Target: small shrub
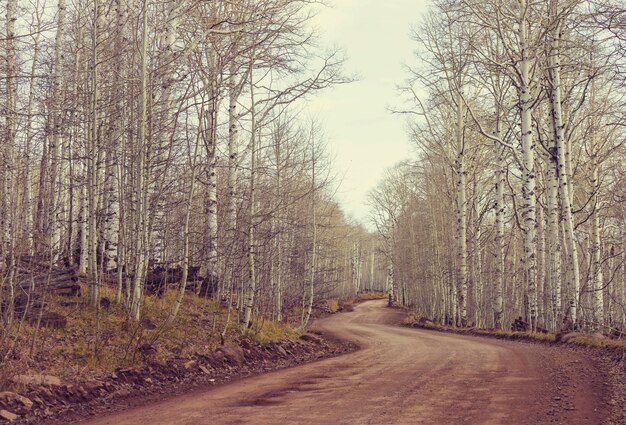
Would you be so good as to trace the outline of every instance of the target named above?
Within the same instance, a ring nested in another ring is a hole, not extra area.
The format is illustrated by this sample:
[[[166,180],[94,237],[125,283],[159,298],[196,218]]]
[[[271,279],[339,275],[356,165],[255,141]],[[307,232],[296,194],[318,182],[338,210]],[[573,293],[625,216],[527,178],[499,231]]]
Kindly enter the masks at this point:
[[[327,300],[327,308],[330,313],[337,313],[339,310],[339,302],[335,299],[331,299]]]
[[[339,304],[339,311],[344,312],[352,312],[354,309],[354,301],[352,300],[341,300]]]
[[[407,326],[416,325],[417,323],[417,315],[416,317],[415,313],[408,313],[410,314],[406,314],[401,323],[404,325],[409,325]]]

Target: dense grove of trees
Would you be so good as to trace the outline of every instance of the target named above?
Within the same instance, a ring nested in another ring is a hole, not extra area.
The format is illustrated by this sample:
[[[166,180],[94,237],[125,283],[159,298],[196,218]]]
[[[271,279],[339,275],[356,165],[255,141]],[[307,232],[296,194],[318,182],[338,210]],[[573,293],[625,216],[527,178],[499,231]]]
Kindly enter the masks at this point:
[[[301,118],[302,101],[319,90],[348,81],[341,73],[342,54],[320,48],[310,27],[312,11],[307,0],[166,0],[54,0],[6,0],[1,3],[0,61],[0,243],[2,330],[11,328],[13,299],[18,296],[17,271],[45,263],[53,267],[76,267],[89,285],[88,302],[98,308],[104,283],[117,288],[116,302],[126,305],[129,317],[140,320],[146,282],[168,269],[178,271],[179,297],[171,312],[175,317],[189,281],[200,281],[198,292],[236,304],[244,327],[258,314],[282,320],[284,311],[300,308],[305,325],[315,296],[348,294],[372,285],[378,258],[374,239],[362,228],[348,222],[332,197],[332,177],[319,126]]]
[[[414,33],[418,57],[403,92],[409,104],[395,111],[407,115],[417,156],[391,169],[369,198],[379,239],[345,218],[333,196],[332,176],[320,125],[302,118],[302,105],[317,91],[349,81],[342,73],[343,55],[318,47],[311,25],[314,3],[307,0],[111,0],[5,0],[0,5],[0,300],[3,331],[15,328],[14,300],[24,294],[24,270],[76,268],[88,286],[87,302],[98,309],[102,284],[116,288],[116,302],[125,306],[129,317],[139,321],[146,288],[169,275],[179,293],[170,315],[175,318],[188,288],[235,306],[244,329],[258,315],[279,320],[296,311],[303,326],[308,322],[315,297],[329,295],[341,296],[385,284],[396,300],[442,323],[502,328],[520,315],[535,329],[623,327],[626,317],[626,158],[624,107],[624,11],[618,2],[570,0],[437,0]]]
[[[417,58],[404,91],[410,105],[396,110],[410,117],[411,137],[416,147],[417,157],[392,169],[371,196],[376,224],[385,241],[392,288],[396,299],[423,315],[448,324],[504,328],[520,315],[534,329],[623,327],[626,322],[626,154],[624,68],[624,11],[619,2],[568,0],[513,0],[509,1],[437,0],[414,33]]]

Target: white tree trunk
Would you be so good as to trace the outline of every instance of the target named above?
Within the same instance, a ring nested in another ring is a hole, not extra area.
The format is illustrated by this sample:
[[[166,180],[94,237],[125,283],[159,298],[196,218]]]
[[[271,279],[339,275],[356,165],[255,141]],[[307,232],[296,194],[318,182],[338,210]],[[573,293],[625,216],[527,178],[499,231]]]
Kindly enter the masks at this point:
[[[206,115],[202,121],[204,126],[203,137],[204,141],[207,167],[206,172],[206,193],[205,206],[207,230],[206,235],[206,257],[202,260],[207,269],[202,274],[204,278],[205,291],[204,296],[217,289],[219,272],[218,241],[218,222],[217,163],[217,134],[219,99],[218,75],[209,70],[209,77],[205,84],[208,89],[208,106]],[[209,68],[214,69],[216,65],[216,58],[209,52]]]
[[[100,33],[103,23],[103,13],[101,0],[94,0],[94,23],[92,31],[91,64],[92,71],[91,116],[89,142],[87,157],[87,268],[89,283],[89,303],[94,307],[99,306],[99,282],[97,258],[97,247],[98,241],[97,222],[98,200],[98,175],[99,133],[100,119],[99,114],[100,92],[100,57],[99,53]]]
[[[251,162],[250,193],[249,200],[250,204],[247,249],[249,271],[248,284],[245,290],[244,307],[244,317],[243,326],[244,330],[248,329],[251,323],[256,291],[256,277],[255,248],[256,192],[256,179],[257,145],[256,141],[257,133],[257,129],[254,90],[252,75],[250,75],[251,116],[251,136],[250,140],[251,150]]]
[[[141,315],[141,310],[144,276],[147,265],[146,251],[148,226],[147,213],[146,167],[145,162],[147,142],[146,132],[147,128],[147,69],[148,17],[147,0],[143,0],[142,17],[141,71],[140,84],[140,110],[138,134],[135,149],[135,178],[134,199],[136,206],[135,224],[136,228],[134,247],[136,258],[134,270],[133,288],[131,303],[131,317],[138,321]]]
[[[565,239],[567,246],[567,263],[566,284],[568,307],[565,312],[565,321],[570,323],[570,326],[574,326],[578,320],[577,310],[580,291],[580,275],[578,257],[578,251],[573,221],[571,189],[566,154],[566,144],[564,134],[564,126],[562,118],[562,110],[559,49],[560,27],[558,24],[553,33],[550,54],[548,58],[549,66],[549,78],[551,87],[550,104],[553,135],[555,140],[558,168],[558,177],[560,185],[560,197],[565,230]]]
[[[280,323],[283,319],[283,284],[282,280],[283,257],[282,234],[283,229],[280,210],[277,213],[278,217],[274,217],[273,219],[279,230],[276,236],[276,262],[274,288],[274,297],[276,316],[276,320]],[[282,162],[281,147],[282,139],[280,136],[276,138],[274,149],[276,162],[276,178],[275,180],[277,197],[280,201],[282,198]]]
[[[547,166],[547,190],[548,230],[547,245],[549,262],[548,273],[548,285],[551,290],[551,301],[552,315],[551,328],[554,332],[557,327],[557,319],[562,317],[561,294],[561,248],[560,225],[560,206],[558,197],[559,187],[557,150],[556,141],[553,137],[551,144]]]
[[[455,170],[457,182],[456,186],[457,218],[457,245],[458,267],[458,287],[459,325],[464,327],[467,326],[467,306],[468,284],[468,260],[467,237],[467,174],[464,161],[465,150],[464,129],[464,106],[462,96],[459,92],[456,99],[456,124],[455,133],[457,148],[455,163]]]
[[[240,92],[236,80],[237,76],[236,71],[236,65],[233,63],[230,68],[229,87],[229,104],[228,109],[229,119],[228,142],[228,178],[227,182],[228,192],[227,208],[226,212],[227,220],[227,228],[234,238],[234,231],[236,227],[237,212],[236,191],[236,186],[238,162],[238,121],[237,104]]]
[[[23,160],[25,192],[23,203],[23,208],[25,212],[24,223],[27,234],[28,251],[29,255],[33,255],[35,246],[34,218],[33,197],[33,191],[31,179],[31,159],[33,140],[35,136],[33,117],[33,111],[37,87],[36,69],[39,64],[39,57],[41,48],[40,43],[41,31],[34,35],[33,46],[33,54],[31,68],[28,100],[27,109],[26,142],[24,150],[24,162]],[[37,0],[35,5],[36,9],[37,29],[41,29],[41,21],[40,2]]]
[[[207,272],[205,277],[208,279],[207,283],[211,285],[215,285],[218,274],[218,209],[217,186],[217,118],[217,108],[215,103],[208,112],[211,116],[209,124],[210,128],[206,130],[210,132],[211,142],[210,141],[211,149],[207,156],[208,165],[207,174],[207,211],[208,235]]]
[[[352,253],[353,253],[352,258],[353,280],[353,285],[355,293],[359,293],[361,284],[361,263],[362,265],[361,255],[362,255],[360,242],[353,242]]]
[[[85,161],[79,161],[78,166],[78,174],[82,177],[83,181],[80,187],[80,211],[79,216],[80,238],[80,245],[79,272],[83,274],[87,273],[89,253],[88,250],[88,225],[89,203],[87,175],[87,169]]]
[[[537,248],[537,309],[537,324],[545,328],[545,316],[544,301],[546,272],[545,268],[546,262],[546,229],[544,225],[544,211],[542,207],[538,207],[537,210],[537,234],[538,239]]]
[[[520,0],[520,10],[518,34],[519,47],[521,56],[519,68],[519,84],[518,88],[521,125],[521,133],[523,185],[522,225],[524,234],[524,249],[525,273],[528,284],[528,298],[531,329],[535,329],[537,325],[537,284],[536,261],[536,196],[535,189],[536,185],[535,166],[535,145],[532,127],[532,109],[534,100],[531,94],[531,78],[530,73],[531,61],[529,57],[528,36],[527,31],[528,23],[527,19],[528,7],[526,0]]]
[[[595,210],[592,217],[591,224],[590,259],[591,263],[588,286],[593,292],[593,319],[594,323],[593,328],[598,329],[604,325],[605,316],[604,311],[603,286],[603,277],[601,265],[601,246],[600,227],[599,198],[598,194],[600,185],[597,160],[594,156],[592,159],[592,176],[591,187],[595,192],[593,197],[593,201]]]
[[[370,274],[369,284],[367,289],[371,291],[373,291],[375,287],[375,251],[374,245],[372,242],[370,257],[370,271],[369,276]]]
[[[63,222],[67,220],[64,216],[66,199],[64,195],[66,186],[65,175],[59,170],[63,167],[62,156],[65,147],[63,113],[62,79],[63,40],[65,28],[65,19],[66,9],[65,0],[58,0],[57,29],[55,40],[55,49],[53,71],[53,104],[51,113],[52,133],[49,146],[51,162],[50,177],[50,209],[49,213],[50,239],[50,246],[53,262],[57,262],[61,249],[61,235]]]
[[[69,118],[74,125],[70,129],[69,138],[71,142],[68,149],[70,170],[69,180],[70,184],[70,203],[72,231],[67,234],[71,239],[70,258],[78,262],[78,270],[81,274],[85,274],[87,269],[87,251],[86,228],[87,200],[85,160],[72,158],[71,154],[78,152],[83,157],[87,156],[81,142],[84,137],[85,132],[83,128],[75,124],[80,120],[80,113],[77,102],[70,112]],[[71,94],[73,99],[78,99],[80,90],[80,75],[87,75],[88,61],[83,60],[82,49],[78,47],[73,58],[74,64],[73,75],[74,83]],[[77,38],[83,44],[83,28],[79,28]],[[76,247],[80,247],[80,255],[78,259],[73,258]],[[76,208],[77,213],[73,214]]]
[[[388,261],[387,274],[386,291],[389,296],[390,303],[393,303],[396,299],[395,287],[394,270],[394,232],[395,230],[393,224],[389,226],[389,234],[387,238],[387,253]],[[456,293],[454,296],[456,297]]]
[[[237,68],[235,63],[231,61],[228,83],[228,156],[227,183],[227,193],[225,217],[225,224],[227,239],[226,243],[230,246],[234,246],[236,240],[237,214],[237,179],[239,158],[238,147],[238,128],[239,124],[238,119],[237,104],[240,94],[240,90],[237,84]],[[234,262],[232,250],[230,250],[224,262],[225,268],[225,272],[224,276],[231,291],[235,288]]]
[[[114,150],[108,150],[106,153],[107,158],[105,162],[107,175],[106,179],[107,185],[105,189],[106,196],[106,210],[107,212],[104,224],[105,259],[104,270],[109,272],[118,266],[116,259],[118,255],[118,240],[120,224],[119,216],[120,214],[119,195],[120,177],[119,172],[120,166],[117,162],[118,158]]]
[[[4,163],[2,167],[2,216],[0,226],[0,236],[1,240],[0,253],[2,259],[0,263],[11,263],[8,257],[12,255],[13,219],[14,204],[10,201],[13,197],[14,152],[17,132],[17,121],[18,113],[17,109],[18,83],[17,77],[18,67],[16,60],[16,31],[15,26],[17,19],[17,0],[8,0],[6,8],[6,51],[5,55],[6,61],[6,98],[5,131],[6,137],[2,145],[2,159]]]
[[[316,198],[317,194],[316,187],[316,158],[315,141],[313,137],[311,137],[311,149],[312,171],[311,198],[311,221],[312,243],[310,277],[308,288],[308,292],[307,303],[304,317],[301,324],[302,328],[306,327],[310,319],[312,312],[314,297],[314,290],[317,268],[317,205]]]
[[[505,215],[504,193],[505,177],[505,163],[504,148],[496,143],[496,147],[498,159],[498,163],[496,171],[496,202],[495,206],[496,224],[495,250],[496,272],[496,282],[493,312],[494,310],[494,329],[502,329],[502,318],[504,303],[503,295],[505,266],[504,262],[505,258],[504,229]],[[499,124],[499,120],[498,123],[496,133],[500,138]]]

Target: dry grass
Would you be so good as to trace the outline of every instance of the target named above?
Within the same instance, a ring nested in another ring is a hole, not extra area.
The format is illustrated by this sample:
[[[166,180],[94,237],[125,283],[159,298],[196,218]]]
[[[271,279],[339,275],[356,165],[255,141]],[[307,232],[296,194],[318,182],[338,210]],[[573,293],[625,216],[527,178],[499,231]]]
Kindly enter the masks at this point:
[[[259,326],[250,330],[247,334],[260,344],[264,344],[273,343],[296,339],[301,335],[301,331],[297,328],[288,324],[281,324],[271,321],[263,320]]]
[[[415,314],[416,313],[407,313],[402,320],[401,323],[404,326],[413,326],[417,325],[417,318]]]
[[[389,295],[383,292],[362,292],[357,295],[357,300],[364,301],[368,300],[387,299]]]
[[[427,329],[443,331],[456,332],[457,328],[448,327],[432,322],[420,323],[415,313],[407,313],[401,322],[403,326],[416,327]]]
[[[476,330],[474,334],[489,336],[493,336],[498,338],[507,339],[534,340],[544,342],[555,342],[556,335],[552,333],[543,333],[523,332],[517,331],[495,330]]]
[[[578,336],[570,339],[567,343],[582,346],[589,346],[605,348],[619,348],[626,349],[626,340],[620,340],[604,339],[598,338],[591,336]]]
[[[40,328],[35,339],[35,327],[25,323],[16,337],[14,355],[0,367],[0,389],[14,371],[51,374],[70,381],[82,377],[94,376],[112,371],[120,367],[134,367],[151,360],[163,360],[170,357],[212,352],[220,343],[220,335],[226,324],[226,309],[212,301],[187,293],[175,321],[168,320],[176,298],[176,290],[169,290],[161,298],[150,296],[144,298],[142,317],[150,322],[149,328],[128,318],[124,307],[112,302],[108,310],[101,309],[98,313],[95,308],[86,305],[85,300],[51,296],[46,300],[49,310],[67,317],[67,326],[63,329]],[[291,327],[278,325],[266,320],[253,334],[259,342],[269,342],[297,338],[298,332]],[[234,340],[242,337],[235,311],[232,311],[225,340]],[[113,300],[115,295],[114,289],[102,287],[101,296]],[[87,287],[82,287],[82,294],[86,293]],[[30,355],[33,338],[35,342]],[[142,350],[142,346],[151,349]]]
[[[335,299],[330,299],[326,301],[326,306],[328,310],[331,314],[337,313],[339,310],[339,301]]]
[[[415,313],[408,313],[402,321],[402,326],[416,327],[444,332],[482,336],[504,339],[534,341],[545,343],[556,343],[556,335],[553,333],[540,333],[499,330],[493,330],[469,328],[457,328],[449,326],[445,326],[430,322],[420,323]],[[572,338],[568,340],[567,344],[572,344],[580,346],[608,348],[626,349],[626,340],[616,340],[605,338],[598,338],[591,335],[585,335]]]

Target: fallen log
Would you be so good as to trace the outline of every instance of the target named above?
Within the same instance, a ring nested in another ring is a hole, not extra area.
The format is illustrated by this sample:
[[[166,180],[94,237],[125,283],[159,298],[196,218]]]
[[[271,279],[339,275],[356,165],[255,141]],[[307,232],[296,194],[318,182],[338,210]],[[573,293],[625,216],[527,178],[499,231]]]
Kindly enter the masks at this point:
[[[47,270],[42,270],[36,271],[31,268],[26,268],[18,267],[16,270],[16,276],[20,277],[27,276],[35,276],[40,277],[47,276],[72,275],[76,275],[77,271],[73,268],[50,268]]]
[[[68,285],[52,288],[53,292],[58,295],[68,297],[81,297],[81,289],[80,285],[76,284],[72,284],[74,285]]]
[[[70,284],[74,284],[78,281],[78,277],[74,275],[59,275],[51,277],[45,276],[41,276],[35,277],[31,279],[25,279],[18,281],[17,285],[24,290],[29,290],[32,286],[36,290],[49,289]]]
[[[67,321],[66,317],[60,314],[48,311],[35,310],[28,314],[27,318],[30,324],[34,326],[39,323],[40,327],[55,329],[64,329],[67,325]]]

